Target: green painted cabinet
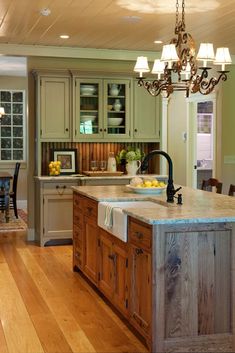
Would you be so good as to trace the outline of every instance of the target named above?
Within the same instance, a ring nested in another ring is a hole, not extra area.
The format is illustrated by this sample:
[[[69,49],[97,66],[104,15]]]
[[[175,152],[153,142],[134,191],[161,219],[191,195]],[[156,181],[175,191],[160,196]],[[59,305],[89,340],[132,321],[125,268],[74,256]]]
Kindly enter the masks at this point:
[[[160,129],[161,107],[161,97],[154,97],[149,94],[143,87],[138,87],[137,81],[135,79],[134,84],[134,100],[133,123],[133,139],[141,141],[158,141],[160,138]]]
[[[39,92],[38,96],[39,134],[41,141],[71,141],[72,136],[71,133],[72,132],[71,125],[71,111],[70,96],[71,86],[70,77],[62,76],[39,76],[38,78]]]
[[[74,78],[74,83],[73,90],[74,94],[73,99],[74,104],[73,108],[74,124],[73,141],[79,141],[83,140],[88,141],[117,141],[130,139],[131,135],[130,130],[130,94],[131,80],[114,79]]]

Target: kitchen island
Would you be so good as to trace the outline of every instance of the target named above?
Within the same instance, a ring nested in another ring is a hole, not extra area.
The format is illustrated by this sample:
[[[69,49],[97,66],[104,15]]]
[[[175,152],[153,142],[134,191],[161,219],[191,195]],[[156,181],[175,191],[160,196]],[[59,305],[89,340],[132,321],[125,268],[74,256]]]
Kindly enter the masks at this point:
[[[235,293],[235,198],[183,187],[183,204],[167,203],[165,193],[158,195],[149,195],[132,193],[124,186],[73,186],[74,196],[74,268],[82,271],[127,319],[134,328],[145,338],[151,352],[184,352],[188,351],[205,352],[235,352],[234,334],[235,326],[235,313],[234,309]],[[125,243],[114,237],[97,225],[98,209],[98,201],[139,201],[147,200],[152,202],[152,207],[123,207],[123,212],[128,215],[128,239]]]

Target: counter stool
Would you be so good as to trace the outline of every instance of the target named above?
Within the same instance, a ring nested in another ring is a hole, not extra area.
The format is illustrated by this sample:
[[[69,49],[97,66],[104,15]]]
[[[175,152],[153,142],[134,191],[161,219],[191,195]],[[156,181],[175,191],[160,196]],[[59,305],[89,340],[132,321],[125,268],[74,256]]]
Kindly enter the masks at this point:
[[[230,185],[230,186],[228,194],[230,196],[234,196],[235,190],[235,185],[231,184]]]
[[[211,179],[205,180],[202,181],[202,185],[201,189],[207,191],[212,191],[212,187],[216,187],[216,193],[221,194],[222,192],[222,183],[218,181],[218,180],[214,178],[209,178]]]

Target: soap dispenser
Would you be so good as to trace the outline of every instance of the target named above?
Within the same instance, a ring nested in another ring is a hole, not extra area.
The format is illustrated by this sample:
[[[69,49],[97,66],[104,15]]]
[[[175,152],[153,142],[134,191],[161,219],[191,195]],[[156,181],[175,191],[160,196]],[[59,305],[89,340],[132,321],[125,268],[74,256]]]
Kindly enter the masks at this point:
[[[108,162],[107,167],[107,171],[112,172],[116,172],[117,169],[115,155],[114,157],[114,152],[109,152]]]

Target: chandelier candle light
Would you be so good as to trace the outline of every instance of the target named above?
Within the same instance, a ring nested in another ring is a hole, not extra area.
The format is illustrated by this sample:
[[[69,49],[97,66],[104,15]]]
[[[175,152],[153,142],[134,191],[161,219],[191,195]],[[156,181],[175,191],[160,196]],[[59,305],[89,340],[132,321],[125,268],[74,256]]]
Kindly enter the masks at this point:
[[[156,79],[152,81],[146,81],[142,74],[150,71],[147,58],[143,56],[138,57],[134,69],[134,71],[139,73],[138,81],[138,85],[145,88],[152,96],[157,96],[161,93],[164,97],[168,97],[175,91],[186,91],[186,98],[191,93],[195,93],[199,92],[204,95],[211,93],[220,80],[227,81],[227,72],[224,65],[233,63],[232,62],[228,48],[218,48],[214,56],[213,44],[209,43],[201,43],[197,56],[195,54],[195,43],[191,35],[186,32],[185,23],[185,1],[182,0],[182,5],[181,20],[179,20],[179,1],[176,0],[176,16],[175,33],[177,37],[173,38],[169,44],[163,46],[161,59],[156,59],[153,66],[152,73],[157,75]],[[209,78],[209,70],[212,68],[208,66],[208,62],[213,62],[214,65],[221,65],[221,70],[217,71],[219,75],[218,78],[214,77]],[[198,62],[202,62],[201,66],[198,65]],[[203,70],[198,74],[198,69]],[[175,76],[179,78],[174,81]]]

